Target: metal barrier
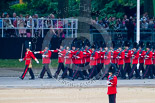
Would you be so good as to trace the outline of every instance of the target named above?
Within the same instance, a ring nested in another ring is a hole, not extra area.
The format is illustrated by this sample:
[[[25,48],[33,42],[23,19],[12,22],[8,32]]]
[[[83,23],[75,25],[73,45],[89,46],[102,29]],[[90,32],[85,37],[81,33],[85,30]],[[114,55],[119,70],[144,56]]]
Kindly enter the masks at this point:
[[[13,31],[15,33],[17,37],[20,37],[20,35],[18,34],[27,33],[27,37],[33,37],[38,36],[37,32],[39,32],[40,37],[44,37],[45,35],[45,30],[55,30],[52,32],[64,33],[66,33],[62,35],[66,37],[66,38],[70,38],[77,37],[78,21],[78,19],[56,19],[40,18],[36,19],[32,18],[0,18],[0,29],[2,30],[1,35],[1,37],[6,37],[8,32],[9,33],[11,34],[9,35],[13,35]],[[60,36],[59,34],[58,36]]]
[[[108,34],[111,35],[112,40],[127,40],[127,30],[125,29],[107,29]],[[140,35],[141,33],[140,39],[144,41],[153,41],[154,43],[155,39],[155,29],[149,29],[151,28],[146,29],[142,29],[141,27],[140,31]],[[102,36],[98,36],[101,35],[103,34],[104,36],[104,32],[102,33],[103,32],[98,32],[100,31],[96,29],[90,29],[90,32],[91,36],[94,36],[92,37],[96,39],[94,40],[102,38],[100,37]],[[134,40],[136,40],[136,28],[134,31],[135,36],[134,34]]]

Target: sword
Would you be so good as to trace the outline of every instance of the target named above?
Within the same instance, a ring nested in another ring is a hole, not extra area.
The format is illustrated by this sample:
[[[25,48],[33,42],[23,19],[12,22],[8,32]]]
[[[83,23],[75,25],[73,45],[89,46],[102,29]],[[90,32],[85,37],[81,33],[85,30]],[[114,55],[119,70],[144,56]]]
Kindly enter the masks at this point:
[[[23,46],[25,45],[22,44],[21,56],[21,60],[22,58],[23,50]]]

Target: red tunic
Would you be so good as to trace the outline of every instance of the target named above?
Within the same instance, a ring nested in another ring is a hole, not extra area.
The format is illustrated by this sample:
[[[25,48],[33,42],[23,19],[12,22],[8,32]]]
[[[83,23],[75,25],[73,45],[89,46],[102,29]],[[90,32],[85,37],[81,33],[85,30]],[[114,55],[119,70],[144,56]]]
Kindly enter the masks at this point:
[[[133,57],[132,60],[132,64],[138,64],[139,55],[139,51],[136,52],[135,50],[135,54],[133,51],[133,55],[132,53]]]
[[[99,51],[97,51],[98,55],[97,63],[100,64],[101,62],[101,52]]]
[[[77,51],[75,55],[75,64],[82,64],[83,56],[83,52],[81,51]]]
[[[104,58],[105,52],[102,51],[101,54],[101,63],[104,63]]]
[[[95,51],[95,55],[93,51],[90,52],[92,52],[90,58],[90,66],[92,66],[97,65],[98,53],[96,52]]]
[[[85,60],[85,62],[90,62],[91,49],[87,50],[88,49],[84,50],[84,56],[83,56]]]
[[[75,55],[77,51],[71,50],[70,53],[72,56],[72,64],[75,64]]]
[[[132,58],[131,50],[124,50],[125,54],[125,60],[124,58],[125,63],[131,63],[131,56]]]
[[[113,55],[111,56],[112,58],[111,57],[111,62],[115,64],[117,63],[117,59],[116,58],[119,52],[116,50],[114,52],[113,50]]]
[[[107,94],[109,95],[118,93],[117,92],[117,87],[116,89],[117,85],[117,77],[115,75],[111,81],[110,79],[111,85],[108,85],[108,89]],[[108,76],[108,80],[109,82],[109,77],[111,76]]]
[[[110,64],[111,56],[111,52],[109,51],[110,52],[106,51],[104,57],[104,65],[109,65]]]
[[[49,64],[50,62],[50,58],[52,54],[52,53],[49,49],[48,51],[45,55],[45,51],[47,50],[42,50],[44,51],[40,51],[39,53],[46,56],[47,57],[42,57],[42,63],[45,64]]]
[[[118,65],[123,65],[124,64],[125,52],[123,50],[118,57]]]
[[[155,51],[154,49],[153,58],[153,64],[155,64]]]
[[[153,64],[152,59],[153,54],[151,50],[150,52],[146,52],[147,55],[144,56],[146,56],[145,61],[145,65],[152,65]]]
[[[61,49],[57,50],[54,50],[54,52],[58,52],[58,63],[64,63],[64,57],[66,53],[65,49],[63,50],[59,50]]]
[[[33,51],[28,51],[25,53],[25,57],[22,59],[25,60],[25,65],[28,65],[32,63],[32,58],[35,59],[36,59],[36,58],[32,52]]]
[[[66,53],[64,57],[65,59],[65,64],[71,64],[72,62],[72,54],[66,51]]]
[[[147,52],[140,50],[139,51],[139,56],[140,54],[139,59],[139,63],[144,63],[145,53]]]

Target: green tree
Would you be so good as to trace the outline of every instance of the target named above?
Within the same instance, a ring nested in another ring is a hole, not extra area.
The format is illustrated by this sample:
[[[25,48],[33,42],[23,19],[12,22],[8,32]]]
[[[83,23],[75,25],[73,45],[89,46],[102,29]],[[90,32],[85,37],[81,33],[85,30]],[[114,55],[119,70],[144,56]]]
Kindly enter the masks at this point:
[[[69,17],[68,16],[68,0],[58,0],[58,17],[63,18]]]
[[[153,7],[153,0],[144,0],[144,12],[148,12],[149,15],[153,17],[154,15],[154,9],[155,7]]]

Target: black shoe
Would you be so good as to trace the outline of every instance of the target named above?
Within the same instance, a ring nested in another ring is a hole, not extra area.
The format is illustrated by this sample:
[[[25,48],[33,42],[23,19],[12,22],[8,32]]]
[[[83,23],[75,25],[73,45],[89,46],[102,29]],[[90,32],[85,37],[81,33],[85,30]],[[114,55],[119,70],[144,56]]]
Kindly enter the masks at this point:
[[[22,81],[24,78],[20,77],[19,77]]]
[[[73,77],[70,79],[74,81],[74,78]]]
[[[39,77],[37,78],[43,79],[43,77]]]
[[[77,80],[84,80],[84,78],[80,78]]]
[[[53,77],[56,79],[59,77],[55,75]]]
[[[103,80],[104,80],[105,77],[100,78]]]
[[[29,80],[34,80],[36,78],[29,78]]]
[[[52,79],[52,77],[47,77],[47,79]]]

